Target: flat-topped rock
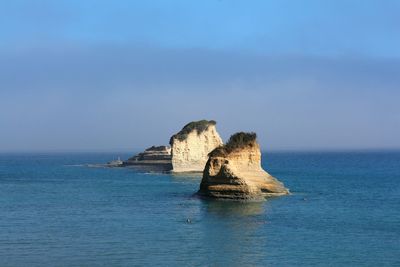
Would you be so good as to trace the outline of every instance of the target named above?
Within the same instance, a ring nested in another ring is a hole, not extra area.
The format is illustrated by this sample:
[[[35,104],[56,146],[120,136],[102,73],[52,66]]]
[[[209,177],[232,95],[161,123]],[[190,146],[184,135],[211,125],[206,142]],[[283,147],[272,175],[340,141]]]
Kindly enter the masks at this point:
[[[138,154],[128,159],[128,161],[134,161],[153,160],[171,160],[171,148],[167,146],[153,146],[151,147],[146,149],[145,151]]]
[[[181,131],[171,137],[170,141],[171,149],[173,172],[202,172],[208,159],[208,154],[217,147],[223,144],[222,140],[216,130],[216,122],[212,120],[203,120],[199,121],[196,121],[189,123],[183,127]]]
[[[169,171],[172,169],[171,158],[171,148],[167,146],[153,146],[148,148],[144,151],[134,156],[123,162],[123,166],[129,166],[148,171]]]
[[[206,196],[215,198],[241,200],[255,199],[258,200],[267,197],[277,196],[289,194],[289,190],[285,188],[283,184],[261,168],[261,154],[259,145],[256,140],[256,133],[245,133],[241,132],[232,135],[226,144],[215,149],[209,153],[209,157],[203,172],[203,177],[200,187],[199,194]]]

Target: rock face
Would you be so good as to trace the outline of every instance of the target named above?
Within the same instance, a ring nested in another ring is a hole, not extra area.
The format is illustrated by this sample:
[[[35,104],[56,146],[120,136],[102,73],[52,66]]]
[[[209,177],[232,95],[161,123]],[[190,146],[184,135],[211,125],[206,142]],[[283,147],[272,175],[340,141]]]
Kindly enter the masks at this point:
[[[123,166],[128,166],[134,167],[148,171],[169,171],[172,169],[171,158],[171,148],[166,146],[153,146],[148,148],[144,151],[134,156],[123,162]]]
[[[143,152],[136,155],[128,159],[130,161],[134,161],[153,160],[171,160],[171,148],[166,146],[153,146],[149,148],[148,148]]]
[[[267,197],[289,194],[289,192],[282,183],[262,169],[261,164],[261,154],[259,145],[256,140],[256,133],[241,133],[233,134],[226,145],[216,148],[210,154],[203,173],[203,178],[200,187],[199,194],[210,197],[226,199],[246,200],[247,199],[263,199]]]
[[[171,148],[173,172],[202,172],[208,159],[208,154],[217,147],[222,145],[223,143],[215,127],[216,123],[215,121],[200,120],[202,121],[198,121],[192,122],[184,126],[181,131],[171,137],[170,142]]]

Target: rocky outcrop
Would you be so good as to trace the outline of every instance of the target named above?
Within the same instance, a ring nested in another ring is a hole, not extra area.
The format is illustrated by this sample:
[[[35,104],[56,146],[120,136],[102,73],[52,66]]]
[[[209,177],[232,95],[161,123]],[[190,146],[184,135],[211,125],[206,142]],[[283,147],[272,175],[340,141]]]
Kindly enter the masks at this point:
[[[143,152],[136,155],[128,159],[128,161],[135,161],[154,160],[171,160],[171,148],[166,146],[153,146],[149,148],[148,148]]]
[[[213,121],[203,120],[192,122],[184,126],[181,131],[171,137],[170,142],[171,148],[173,172],[202,172],[208,159],[208,154],[217,147],[223,144],[215,126],[217,122]]]
[[[256,133],[244,133],[242,132],[232,135],[227,144],[213,150],[210,154],[203,173],[203,178],[200,187],[199,194],[210,197],[226,199],[246,200],[247,199],[263,199],[266,197],[284,195],[289,193],[282,183],[262,169],[261,164],[261,154],[259,145],[256,140]]]
[[[110,167],[121,167],[123,166],[123,162],[120,158],[119,156],[117,160],[113,160],[109,162],[108,162],[103,166]]]
[[[129,166],[134,167],[148,171],[169,171],[172,169],[171,158],[171,148],[166,146],[153,146],[148,148],[144,151],[134,156],[123,162],[123,166]]]

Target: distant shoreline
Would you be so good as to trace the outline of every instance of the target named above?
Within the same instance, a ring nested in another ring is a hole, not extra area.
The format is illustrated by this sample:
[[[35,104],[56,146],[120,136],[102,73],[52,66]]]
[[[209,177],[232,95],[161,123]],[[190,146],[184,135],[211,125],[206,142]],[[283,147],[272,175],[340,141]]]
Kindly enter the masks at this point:
[[[298,150],[294,149],[288,149],[270,150],[266,149],[260,151],[264,154],[277,153],[395,153],[400,152],[400,148],[396,148],[392,149],[336,149],[338,150],[332,149],[314,149],[316,150],[310,149],[311,150],[301,149]],[[63,150],[57,151],[0,151],[0,155],[9,155],[14,154],[18,155],[25,154],[27,155],[32,154],[38,155],[39,154],[46,155],[69,154],[112,154],[119,155],[117,154],[123,155],[125,154],[130,155],[133,153],[139,153],[141,150],[136,149],[131,151],[126,150],[116,151],[89,151],[91,150],[85,151],[61,151]]]

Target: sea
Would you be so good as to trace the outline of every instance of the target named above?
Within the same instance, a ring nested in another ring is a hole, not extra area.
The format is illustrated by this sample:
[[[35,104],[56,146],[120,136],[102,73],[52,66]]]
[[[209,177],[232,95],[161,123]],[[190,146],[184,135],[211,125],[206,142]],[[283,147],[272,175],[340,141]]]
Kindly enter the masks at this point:
[[[124,153],[50,153],[0,154],[0,266],[223,266],[400,266],[400,151],[363,151],[359,152],[277,152],[263,153],[262,164],[267,171],[285,184],[291,190],[291,195],[270,199],[263,202],[240,202],[209,200],[200,198],[196,195],[202,176],[194,174],[176,175],[165,173],[148,173],[128,168],[93,168],[86,165],[107,162],[117,157],[128,158],[132,154]]]

